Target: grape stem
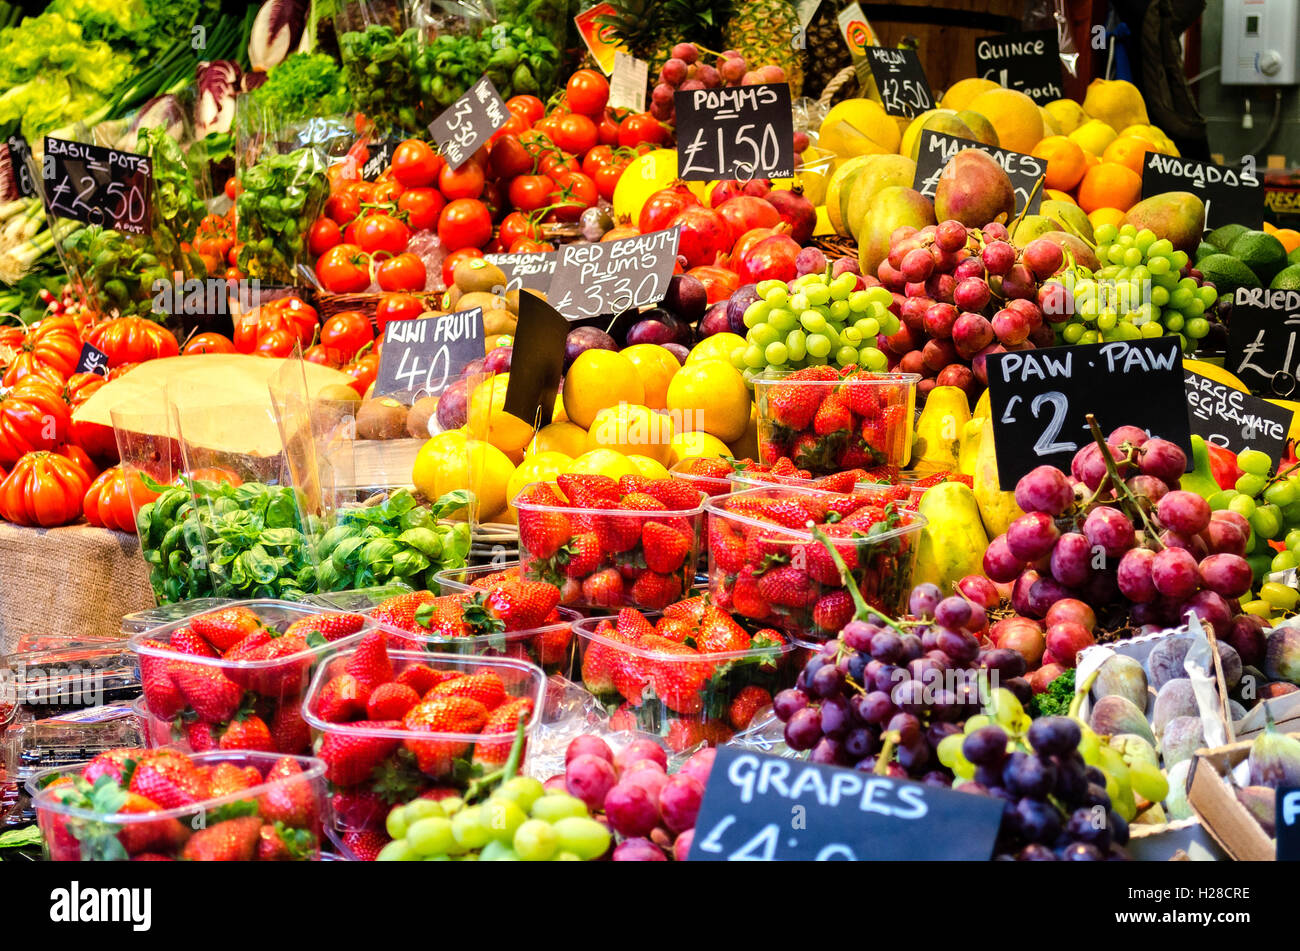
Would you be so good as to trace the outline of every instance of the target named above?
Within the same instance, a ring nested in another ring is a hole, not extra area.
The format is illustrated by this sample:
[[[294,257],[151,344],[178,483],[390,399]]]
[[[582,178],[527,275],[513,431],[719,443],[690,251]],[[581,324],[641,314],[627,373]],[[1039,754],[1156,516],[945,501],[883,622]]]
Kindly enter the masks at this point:
[[[1082,685],[1076,683],[1075,694],[1067,711],[1067,716],[1082,723],[1079,713],[1084,699],[1090,691],[1100,671],[1100,666],[1085,681]]]
[[[1112,484],[1121,501],[1125,501],[1141,521],[1148,538],[1156,551],[1163,551],[1166,547],[1159,537],[1154,526],[1148,518],[1146,512],[1128,487],[1120,477],[1116,465],[1094,415],[1089,413],[1086,417],[1094,440],[1098,446],[1107,471],[1106,477],[1102,481],[1094,498],[1104,489],[1108,481]]]
[[[855,605],[855,619],[866,622],[868,621],[882,623],[900,635],[908,633],[904,628],[880,612],[870,607],[865,600],[842,557],[823,530],[810,520],[807,524],[812,533],[814,539],[822,545],[830,555],[837,569],[842,583],[849,593]]]
[[[888,768],[893,759],[895,750],[900,740],[900,735],[898,731],[887,731],[882,734],[883,745],[877,757],[873,770],[874,775],[886,776]]]

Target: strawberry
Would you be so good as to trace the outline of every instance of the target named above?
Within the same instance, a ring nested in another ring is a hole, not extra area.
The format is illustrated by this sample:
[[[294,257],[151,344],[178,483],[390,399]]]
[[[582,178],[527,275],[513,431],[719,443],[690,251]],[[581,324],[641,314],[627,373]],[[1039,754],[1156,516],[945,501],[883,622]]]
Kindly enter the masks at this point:
[[[184,754],[168,748],[148,751],[140,760],[132,774],[129,787],[130,791],[152,800],[165,809],[192,804],[208,797],[208,789],[191,760]]]
[[[141,642],[141,647],[146,649],[139,652],[142,691],[150,713],[164,720],[172,720],[185,706],[185,699],[172,681],[168,673],[169,661],[148,651],[170,652],[169,646],[151,638]]]
[[[607,694],[615,690],[613,675],[613,666],[619,651],[615,644],[629,643],[629,639],[622,635],[606,621],[601,623],[595,631],[596,636],[584,640],[581,668],[582,681],[588,691],[597,695]]]
[[[270,787],[259,799],[259,812],[266,822],[280,822],[289,827],[302,828],[313,828],[318,820],[318,806],[316,794],[310,782],[302,776],[302,766],[292,757],[286,756],[276,761],[266,774],[265,781]]]
[[[317,633],[326,641],[332,642],[357,633],[365,624],[365,616],[354,613],[332,612],[302,618],[292,623],[284,632],[284,636],[299,635],[312,644],[310,634]]]
[[[218,750],[221,732],[217,725],[200,721],[183,724],[185,741],[190,751],[197,753]]]
[[[806,501],[798,498],[788,498],[774,499],[767,509],[767,516],[773,521],[786,527],[797,528],[805,528],[809,520],[818,523],[823,521],[817,505],[810,500]]]
[[[816,603],[813,610],[813,621],[822,630],[838,632],[854,617],[855,606],[847,590],[839,589],[822,596]]]
[[[316,699],[315,714],[326,722],[341,723],[356,720],[366,712],[366,704],[370,691],[363,688],[352,674],[344,673],[331,678],[323,684]]]
[[[529,504],[562,507],[566,505],[566,500],[555,491],[555,486],[551,483],[542,482],[528,485],[518,494],[517,500]]]
[[[380,684],[393,680],[393,668],[387,652],[387,638],[382,632],[373,631],[365,635],[344,665],[344,670],[355,677],[360,687],[368,693]]]
[[[839,390],[844,394],[851,411],[859,416],[874,416],[879,413],[881,406],[881,399],[885,389],[877,382],[881,377],[866,371],[856,371],[846,376],[844,385]]]
[[[472,699],[482,704],[486,710],[493,710],[504,702],[507,696],[505,686],[500,676],[491,672],[482,672],[459,677],[436,686],[425,696],[425,700],[440,697],[464,697]]]
[[[572,630],[570,624],[565,621],[542,628],[533,638],[532,644],[536,651],[535,663],[545,668],[568,662],[568,648],[572,638]]]
[[[557,475],[556,484],[570,505],[579,508],[606,508],[613,507],[620,497],[617,481],[607,476],[595,474],[566,474]]]
[[[737,574],[734,585],[731,590],[731,606],[735,612],[751,619],[760,620],[771,615],[771,607],[759,592],[758,584],[753,567],[748,565]]]
[[[326,765],[326,778],[337,786],[355,785],[366,780],[376,766],[388,757],[397,747],[400,740],[386,736],[378,736],[349,727],[337,727],[326,731],[317,755]],[[402,730],[402,721],[388,721],[375,721],[364,724],[367,729]]]
[[[261,718],[254,714],[243,718],[236,718],[230,722],[221,736],[218,745],[219,749],[236,750],[249,750],[273,752],[274,746],[269,727]]]
[[[275,699],[286,696],[295,696],[301,692],[306,683],[311,664],[310,647],[301,633],[286,633],[249,652],[244,659],[250,662],[256,662],[257,666],[246,668],[247,688],[267,697]]]
[[[255,859],[260,862],[291,861],[293,857],[287,842],[281,836],[275,826],[270,824],[265,824],[260,827]]]
[[[292,700],[279,704],[271,720],[270,727],[274,750],[281,753],[300,754],[308,752],[311,745],[311,735],[309,727],[303,718],[300,703]]]
[[[503,583],[489,592],[483,602],[484,609],[491,615],[504,623],[504,630],[513,632],[532,629],[542,625],[559,603],[560,595],[559,589],[548,583],[536,581],[516,581]]]
[[[209,792],[212,797],[219,797],[246,789],[252,786],[261,784],[263,778],[258,774],[256,780],[250,781],[249,775],[242,769],[231,762],[220,762],[212,770],[209,782]]]
[[[618,507],[631,511],[652,512],[667,511],[667,506],[653,495],[642,493],[632,493],[623,497]]]
[[[845,464],[838,464],[833,451],[835,444],[843,440],[837,439],[826,439],[811,432],[802,432],[795,440],[790,451],[791,458],[800,466],[811,471],[824,471],[834,468],[847,468]]]
[[[758,592],[770,604],[783,607],[805,607],[811,605],[816,599],[816,592],[806,574],[798,568],[788,565],[765,572],[758,580]]]
[[[473,762],[489,769],[502,765],[508,758],[519,721],[531,717],[534,709],[533,699],[528,698],[517,698],[504,703],[491,712],[481,731],[481,735],[505,735],[505,739],[495,740],[479,740],[474,746]]]
[[[383,847],[390,841],[389,837],[382,831],[370,829],[346,832],[342,840],[344,846],[354,856],[357,861],[375,861]]]
[[[582,598],[588,604],[595,607],[616,608],[624,603],[623,579],[618,570],[613,568],[607,568],[586,578],[581,584]]]
[[[230,660],[241,660],[246,659],[248,654],[260,647],[271,642],[275,638],[275,633],[265,628],[260,628],[242,639],[223,654],[223,659]],[[238,676],[244,672],[231,671]]]
[[[816,487],[822,491],[842,493],[851,492],[859,481],[863,481],[865,474],[864,470],[854,469],[830,474],[819,480]]]
[[[695,636],[698,626],[682,618],[664,617],[660,618],[654,629],[654,633],[678,643],[685,643],[687,639]]]
[[[736,470],[732,465],[718,458],[700,457],[693,457],[682,461],[673,471],[706,478],[712,478],[726,480]]]
[[[724,572],[730,574],[738,571],[746,564],[745,542],[728,520],[720,516],[709,516],[707,538],[710,555],[714,564]]]
[[[681,567],[690,551],[690,539],[673,529],[656,522],[647,521],[642,530],[642,545],[647,566],[650,570],[664,574],[671,573]]]
[[[758,710],[771,703],[772,698],[769,692],[761,687],[754,685],[748,685],[740,690],[733,699],[728,709],[728,718],[732,726],[737,730],[743,730],[748,727],[754,715]]]
[[[121,823],[117,837],[127,853],[134,856],[140,853],[159,852],[173,852],[187,839],[188,831],[176,818],[164,818],[153,821]],[[126,801],[117,811],[124,814],[144,814],[163,811],[160,804],[138,794],[127,791],[125,795]]]
[[[518,527],[520,543],[533,557],[544,559],[552,557],[563,547],[573,534],[573,526],[568,516],[562,511],[549,508],[533,508],[526,506],[518,510]]]
[[[788,381],[802,381],[806,380],[828,382],[840,379],[840,373],[834,368],[824,365],[816,365],[796,370],[783,380]]]
[[[761,458],[775,458],[787,455],[792,452],[788,441],[774,438],[760,438],[758,445],[758,451]],[[813,438],[809,433],[809,438]]]
[[[196,656],[212,658],[220,656],[205,640],[188,627],[181,627],[172,632],[169,641],[170,648],[176,652]]]
[[[584,578],[597,570],[603,556],[598,536],[593,532],[586,532],[575,535],[565,547],[568,559],[565,569],[567,576],[571,578]]]
[[[137,760],[147,752],[140,748],[117,748],[100,753],[90,760],[82,770],[81,778],[93,786],[99,775],[111,775],[120,786],[133,767],[127,764]]]
[[[397,630],[414,632],[418,630],[415,618],[416,611],[422,606],[434,601],[437,597],[430,591],[416,591],[395,596],[382,602],[370,612],[370,617],[378,623]]]
[[[169,675],[187,703],[202,721],[213,723],[229,720],[240,705],[242,690],[220,670],[210,666],[187,662],[172,662],[168,668]]]
[[[852,540],[859,535],[857,526],[844,522],[824,526],[824,532],[833,539],[833,546],[851,572],[858,567],[858,543]],[[838,586],[841,582],[829,553],[820,544],[811,543],[804,547],[806,570],[816,579],[826,584]],[[810,566],[817,566],[820,576],[811,574]],[[814,554],[814,549],[820,550],[819,554]]]
[[[382,824],[390,806],[376,793],[371,789],[338,790],[331,796],[330,801],[336,827],[345,830],[358,829]]]
[[[635,731],[639,728],[637,716],[634,708],[626,702],[611,714],[608,723],[608,729],[614,732]]]
[[[663,612],[664,618],[679,618],[697,625],[701,621],[708,606],[708,595],[697,595],[690,598],[684,599],[666,607]]]
[[[619,553],[628,551],[637,546],[641,539],[643,518],[636,515],[622,516],[603,515],[594,517],[592,527],[599,541],[602,550],[607,553]],[[614,508],[625,508],[625,503],[615,503]]]
[[[223,821],[198,831],[186,843],[181,856],[182,860],[201,861],[251,861],[256,854],[262,824],[262,820],[255,816],[244,816]]]
[[[789,560],[790,548],[788,534],[776,531],[766,527],[754,527],[748,531],[745,546],[745,564],[759,571],[776,563],[784,563]]]
[[[190,619],[189,625],[192,630],[220,652],[224,653],[249,634],[263,626],[261,619],[249,608],[242,606],[233,606],[198,615]]]
[[[435,696],[423,701],[407,713],[402,722],[404,730],[450,734],[478,734],[488,719],[488,710],[482,703],[467,696]],[[402,741],[405,748],[415,755],[419,769],[427,775],[435,777],[447,775],[453,771],[454,761],[468,752],[469,744],[458,740],[424,740],[408,738]]]
[[[681,658],[698,657],[697,651],[655,635],[646,635],[639,639],[635,646],[651,655],[639,658],[647,679],[655,694],[671,711],[687,715],[700,712],[703,707],[702,689],[712,672],[712,665],[707,662],[693,662]]]
[[[849,407],[847,399],[841,392],[831,392],[822,402],[816,412],[813,425],[816,433],[823,436],[842,431],[848,431],[852,425],[853,415]]]
[[[679,598],[682,592],[681,579],[678,574],[663,574],[647,569],[638,576],[631,589],[631,598],[637,604],[646,609],[659,610]]]
[[[645,493],[653,480],[643,476],[637,475],[624,475],[618,479],[618,489],[621,496],[637,493]]]
[[[411,687],[417,694],[421,696],[434,686],[441,681],[440,673],[428,665],[421,663],[414,663],[404,668],[396,677],[396,683],[403,684]]]
[[[821,401],[819,391],[821,387],[811,386],[801,386],[782,381],[765,388],[766,413],[776,425],[796,431],[806,429],[812,422]]]
[[[655,633],[653,625],[641,612],[633,608],[622,608],[614,621],[614,630],[620,641],[630,643],[634,642],[643,635]]]
[[[730,740],[733,731],[722,722],[709,720],[705,721],[682,719],[673,719],[664,740],[669,749],[679,753],[704,745],[716,746],[724,744]]]
[[[696,649],[701,653],[721,653],[750,650],[750,635],[725,612],[713,607],[706,614],[696,639]]]
[[[409,685],[392,682],[380,685],[371,692],[365,706],[365,712],[368,719],[375,720],[401,719],[408,710],[420,701],[421,695]]]

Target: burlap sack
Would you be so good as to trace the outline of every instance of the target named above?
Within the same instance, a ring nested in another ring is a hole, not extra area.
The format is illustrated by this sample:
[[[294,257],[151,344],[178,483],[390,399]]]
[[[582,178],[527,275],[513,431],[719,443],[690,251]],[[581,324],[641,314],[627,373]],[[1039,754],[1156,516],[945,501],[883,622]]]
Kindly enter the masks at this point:
[[[119,636],[122,615],[155,606],[146,567],[135,536],[81,524],[44,530],[0,523],[0,653],[9,653],[20,635],[30,633],[66,635]]]

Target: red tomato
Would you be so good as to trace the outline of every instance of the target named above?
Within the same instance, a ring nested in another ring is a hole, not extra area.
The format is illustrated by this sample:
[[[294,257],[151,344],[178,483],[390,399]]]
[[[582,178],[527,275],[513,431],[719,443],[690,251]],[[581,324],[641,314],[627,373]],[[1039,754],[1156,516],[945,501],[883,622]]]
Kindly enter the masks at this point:
[[[354,187],[349,185],[330,195],[325,205],[324,214],[340,226],[345,226],[353,220],[360,214],[361,198]]]
[[[404,187],[394,179],[376,181],[373,196],[374,202],[381,204],[396,203],[404,191]],[[386,209],[380,213],[387,213]]]
[[[90,485],[83,498],[82,504],[87,521],[94,526],[110,528],[132,534],[137,532],[136,517],[137,510],[157,498],[161,493],[148,488],[139,472],[134,470],[127,471],[120,466],[114,466],[99,474]]]
[[[562,116],[561,114],[553,113],[534,123],[532,130],[540,135],[553,142]]]
[[[338,223],[330,217],[321,217],[314,222],[309,232],[308,242],[310,253],[317,258],[330,248],[342,242],[342,233]]]
[[[369,319],[363,313],[356,311],[343,311],[329,318],[320,329],[320,346],[337,350],[344,354],[346,362],[352,358],[360,348],[374,339],[374,333]]]
[[[599,168],[613,163],[617,160],[612,146],[599,144],[587,151],[582,160],[582,171],[594,178],[595,171]]]
[[[483,203],[474,199],[457,199],[452,201],[443,209],[438,226],[438,234],[446,248],[451,251],[470,246],[480,248],[492,238],[492,223],[489,211]]]
[[[279,329],[271,332],[260,339],[254,349],[252,354],[259,356],[284,358],[291,355],[298,342],[289,330]]]
[[[583,154],[598,144],[598,128],[595,122],[586,115],[573,113],[560,118],[555,138],[558,145],[564,150],[574,154]]]
[[[365,252],[372,255],[383,253],[390,255],[396,255],[405,251],[410,235],[410,230],[404,223],[390,215],[379,214],[371,212],[358,220],[355,232],[355,242]]]
[[[414,295],[405,293],[388,293],[382,295],[376,309],[375,319],[380,333],[384,331],[386,325],[389,321],[411,319],[417,317],[426,309],[422,300]],[[448,255],[448,260],[456,255]],[[455,252],[460,255],[465,252]]]
[[[502,246],[508,248],[516,241],[521,238],[541,238],[540,227],[521,212],[516,211],[506,216],[499,226],[499,238]]]
[[[516,135],[506,135],[492,144],[489,161],[489,169],[494,178],[508,179],[530,172],[534,161]]]
[[[304,361],[338,369],[345,363],[347,359],[341,351],[317,344],[308,348],[303,355]]]
[[[242,189],[237,179],[233,176],[228,178],[225,184],[224,189],[226,195],[231,201],[235,200]]]
[[[522,94],[513,96],[506,101],[506,106],[509,111],[526,119],[530,124],[535,123],[545,115],[545,105],[541,99],[535,96]]]
[[[581,172],[572,172],[558,176],[556,189],[552,194],[550,203],[560,205],[551,212],[559,221],[577,221],[583,210],[596,204],[598,197],[597,187],[590,177]]]
[[[171,332],[154,321],[134,316],[125,316],[106,320],[96,325],[87,336],[87,342],[108,356],[109,368],[128,363],[137,363],[147,360],[178,355],[179,351],[177,340]]]
[[[565,153],[552,150],[543,157],[540,166],[540,171],[554,180],[564,173],[580,171],[580,165],[574,157]]]
[[[592,117],[599,116],[604,110],[609,97],[610,88],[609,83],[600,72],[590,69],[582,69],[574,73],[567,82],[565,97],[573,112]]]
[[[531,124],[529,120],[523,116],[512,112],[503,125],[489,138],[489,142],[493,142],[502,137],[512,135],[516,136],[530,128]]]
[[[450,288],[454,283],[454,271],[456,266],[460,261],[471,258],[483,258],[483,253],[478,247],[466,247],[448,254],[443,263],[442,270],[442,275],[444,286]]]
[[[599,195],[607,201],[612,202],[614,191],[628,163],[619,162],[605,165],[598,168],[592,176]]]
[[[70,411],[58,387],[48,381],[37,376],[29,376],[20,381],[0,398],[0,466],[12,465],[30,451],[53,449],[66,438],[70,425]]]
[[[445,164],[445,160],[426,143],[415,138],[400,143],[394,152],[391,165],[394,177],[404,187],[424,187],[434,185]]]
[[[483,192],[479,199],[487,208],[491,219],[494,223],[500,220],[505,211],[504,202],[504,192],[502,186],[497,181],[489,181],[485,183]]]
[[[402,291],[408,292],[424,290],[427,276],[424,261],[412,252],[406,252],[380,263],[376,269],[376,280],[382,290],[391,292]]]
[[[360,357],[354,362],[348,364],[342,368],[342,372],[352,378],[349,384],[359,395],[364,396],[367,390],[374,382],[377,375],[379,358],[377,353],[371,352]]]
[[[530,211],[541,208],[549,202],[549,197],[555,186],[555,181],[546,175],[521,175],[510,182],[507,192],[510,204],[519,210]]]
[[[351,244],[340,244],[328,250],[317,262],[317,275],[323,287],[331,293],[358,293],[366,290],[370,285],[370,258],[359,246]]]
[[[554,245],[547,242],[535,240],[527,237],[523,237],[516,240],[509,248],[509,253],[532,253],[550,251],[555,250]]]
[[[641,113],[630,116],[620,125],[618,141],[620,146],[630,147],[646,142],[658,145],[664,141],[664,126],[649,113]]]
[[[620,122],[612,115],[610,110],[605,110],[598,124],[598,136],[601,144],[618,147]]]
[[[188,340],[181,351],[181,356],[207,353],[236,353],[236,348],[230,339],[221,334],[213,332],[206,332],[195,335]]]
[[[20,350],[12,359],[0,382],[4,387],[10,387],[29,375],[41,376],[60,381],[65,380],[74,372],[81,353],[82,341],[79,328],[72,318],[64,316],[45,317],[28,332]]]
[[[48,527],[75,521],[82,513],[82,501],[92,479],[75,461],[51,452],[33,452],[22,457],[0,484],[0,515],[14,524]]]
[[[429,230],[435,227],[440,213],[447,200],[435,187],[420,187],[406,190],[398,200],[398,209],[406,214],[406,219],[411,229],[415,231]]]
[[[438,188],[447,199],[476,199],[482,194],[485,180],[483,169],[476,163],[471,161],[454,170],[449,166],[445,166],[439,174]]]

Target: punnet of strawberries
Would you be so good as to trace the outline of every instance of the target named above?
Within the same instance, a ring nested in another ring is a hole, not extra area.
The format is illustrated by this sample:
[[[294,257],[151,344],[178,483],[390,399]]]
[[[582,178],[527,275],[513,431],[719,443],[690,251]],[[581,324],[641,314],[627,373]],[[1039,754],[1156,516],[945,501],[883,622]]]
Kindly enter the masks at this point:
[[[674,477],[689,481],[711,496],[725,494],[738,489],[764,484],[787,484],[818,488],[826,491],[849,492],[859,483],[892,484],[898,482],[899,472],[897,465],[882,465],[870,469],[856,468],[838,471],[822,476],[814,476],[810,470],[798,468],[788,457],[782,456],[773,461],[762,463],[749,459],[694,457],[683,459],[670,470]]]
[[[175,860],[206,861],[300,861],[319,860],[322,816],[325,808],[324,765],[316,758],[247,751],[214,751],[190,755],[168,747],[150,750],[121,748],[102,752],[83,767],[43,771],[27,784],[52,861]]]
[[[325,763],[325,775],[331,789],[334,821],[341,830],[354,831],[382,825],[389,807],[422,796],[449,795],[505,765],[521,720],[530,736],[538,722],[545,677],[537,666],[509,659],[392,650],[384,630],[368,632],[353,649],[334,654],[318,670],[304,702],[304,715],[319,740],[315,753]]]
[[[851,367],[812,366],[791,372],[768,371],[755,379],[760,460],[766,463],[785,457],[814,476],[886,466],[903,467],[909,460],[918,376],[914,374],[876,373]]]
[[[582,684],[611,711],[610,729],[635,730],[659,736],[668,748],[679,752],[701,744],[725,743],[735,731],[747,728],[753,716],[796,676],[792,642],[778,630],[761,629],[752,634],[704,595],[667,605],[662,614],[646,615],[632,608],[623,608],[616,617],[592,618],[575,623]]]
[[[862,487],[852,493],[831,493],[791,487],[759,487],[710,500],[707,538],[710,595],[720,606],[749,621],[770,625],[800,638],[820,640],[835,636],[854,614],[854,604],[829,551],[814,536],[810,524],[827,534],[868,603],[889,615],[901,609],[908,593],[921,529],[927,520],[892,497],[893,487]]]
[[[548,673],[560,672],[568,660],[572,624],[578,613],[558,607],[560,590],[550,583],[519,579],[516,575],[483,579],[475,590],[438,596],[426,591],[406,593],[387,599],[367,613],[389,635],[393,647],[449,653],[507,657],[535,663]]]
[[[213,750],[250,750],[298,754],[310,752],[310,731],[300,715],[301,699],[323,654],[356,642],[373,624],[360,614],[330,611],[278,601],[248,601],[234,604],[132,636],[127,644],[139,656],[143,703],[154,745],[175,745],[195,753]]]
[[[518,512],[522,577],[556,585],[564,606],[611,609],[629,606],[658,611],[682,597],[693,584],[703,520],[703,492],[685,480],[624,476],[618,480],[598,474],[560,474],[554,482],[529,484],[514,501]]]

